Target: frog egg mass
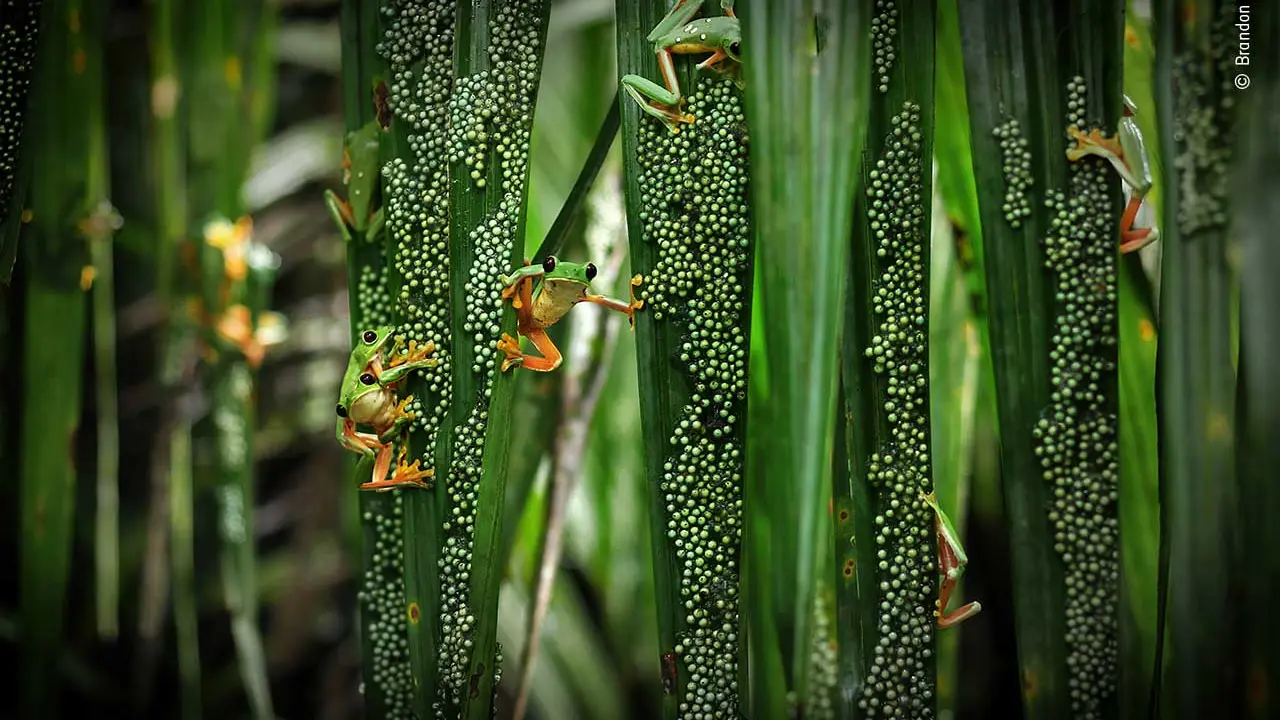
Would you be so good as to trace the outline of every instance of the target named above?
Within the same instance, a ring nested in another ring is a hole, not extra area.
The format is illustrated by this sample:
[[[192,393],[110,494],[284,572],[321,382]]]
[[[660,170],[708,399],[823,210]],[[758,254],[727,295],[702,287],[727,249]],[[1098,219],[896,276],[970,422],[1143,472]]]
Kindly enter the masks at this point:
[[[680,717],[689,718],[735,717],[738,695],[738,561],[742,524],[742,488],[744,453],[741,437],[747,374],[750,272],[746,125],[740,92],[731,80],[701,76],[688,100],[688,108],[699,120],[673,136],[659,123],[641,121],[638,155],[643,166],[640,187],[644,210],[641,214],[645,242],[654,244],[656,260],[640,292],[657,321],[670,323],[682,338],[672,364],[684,371],[692,392],[671,435],[661,485],[666,502],[667,534],[680,569],[680,593],[685,613],[675,649],[681,687]]]

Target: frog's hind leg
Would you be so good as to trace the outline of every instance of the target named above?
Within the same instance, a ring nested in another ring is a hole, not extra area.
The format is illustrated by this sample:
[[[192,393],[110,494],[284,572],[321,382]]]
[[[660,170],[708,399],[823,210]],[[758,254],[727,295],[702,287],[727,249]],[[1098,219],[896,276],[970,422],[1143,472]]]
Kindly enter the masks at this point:
[[[973,601],[949,613],[944,612],[952,594],[958,582],[958,576],[943,577],[937,604],[935,615],[938,619],[938,628],[944,629],[960,623],[964,620],[977,614],[982,609],[979,601]]]
[[[361,489],[382,491],[402,486],[410,486],[428,489],[432,486],[427,482],[434,477],[434,469],[421,470],[418,459],[410,463],[405,463],[406,447],[402,444],[396,468],[389,479],[384,479],[390,464],[390,445],[386,450],[386,462],[380,475],[375,469],[374,477],[379,479],[360,485]]]
[[[517,341],[505,334],[497,348],[507,355],[501,369],[505,372],[513,366],[518,365],[527,369],[540,372],[549,372],[559,367],[562,361],[562,355],[546,333],[541,328],[531,328],[523,334],[534,344],[537,350],[541,353],[541,357],[521,352]]]

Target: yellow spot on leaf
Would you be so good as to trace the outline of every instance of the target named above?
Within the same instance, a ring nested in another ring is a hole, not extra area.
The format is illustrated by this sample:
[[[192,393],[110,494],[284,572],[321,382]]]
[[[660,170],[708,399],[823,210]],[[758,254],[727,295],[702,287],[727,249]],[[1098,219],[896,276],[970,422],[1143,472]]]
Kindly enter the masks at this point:
[[[1226,414],[1220,411],[1214,411],[1210,413],[1206,427],[1207,440],[1218,441],[1226,439],[1230,433],[1230,424]]]
[[[1139,331],[1142,341],[1146,342],[1150,342],[1154,340],[1156,336],[1154,325],[1150,320],[1143,318],[1139,323]]]
[[[1141,50],[1141,42],[1134,28],[1130,25],[1126,24],[1125,29],[1124,38],[1127,45],[1135,50]]]
[[[407,608],[407,616],[410,624],[416,625],[420,620],[421,613],[420,608],[417,602],[410,602]]]
[[[854,575],[856,567],[854,558],[851,557],[846,559],[843,565],[842,572],[843,576],[847,579],[851,579]]]
[[[236,91],[240,90],[242,78],[242,70],[239,58],[233,55],[228,57],[224,63],[224,76],[229,89]]]
[[[74,72],[78,75],[83,74],[87,65],[87,55],[83,49],[77,49],[73,56],[73,62]]]
[[[29,223],[33,220],[34,216],[32,210],[28,209],[23,209],[21,216],[21,223]]]
[[[87,265],[82,268],[79,284],[81,289],[86,292],[90,290],[94,279],[96,275],[94,268]]]
[[[154,116],[160,119],[168,119],[173,118],[179,96],[179,84],[174,76],[164,76],[157,79],[153,84],[151,90],[151,109]]]

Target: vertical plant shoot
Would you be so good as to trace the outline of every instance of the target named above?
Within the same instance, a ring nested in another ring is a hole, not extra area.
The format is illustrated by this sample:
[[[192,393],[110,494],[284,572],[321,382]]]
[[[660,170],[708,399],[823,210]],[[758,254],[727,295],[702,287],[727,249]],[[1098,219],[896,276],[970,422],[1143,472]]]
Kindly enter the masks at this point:
[[[502,568],[491,565],[490,551],[497,547],[509,427],[510,376],[499,385],[499,342],[505,321],[499,276],[512,270],[522,247],[527,155],[547,13],[544,2],[511,2],[495,4],[399,2],[391,6],[384,50],[390,69],[390,108],[405,125],[397,130],[398,153],[386,168],[389,225],[394,245],[400,331],[411,344],[433,345],[440,364],[420,377],[414,392],[422,396],[408,407],[418,418],[413,431],[425,440],[423,461],[438,468],[434,512],[425,497],[413,496],[406,526],[406,601],[410,626],[419,625],[424,607],[436,608],[429,642],[433,642],[434,668],[425,670],[424,642],[409,642],[420,686],[435,688],[433,707],[438,718],[489,706],[501,656],[494,643],[497,584]],[[437,572],[428,576],[418,543],[430,533],[434,534]],[[486,442],[493,432],[501,436],[495,444]],[[425,525],[433,511],[435,529]]]
[[[639,293],[655,323],[673,341],[673,379],[683,391],[667,410],[673,423],[666,444],[659,486],[665,511],[665,535],[679,580],[674,652],[678,673],[665,679],[668,693],[677,693],[681,718],[710,718],[738,712],[738,606],[747,361],[750,315],[751,250],[748,208],[747,131],[740,90],[732,79],[699,77],[685,107],[697,120],[676,135],[650,118],[641,118],[637,156],[640,178],[642,240],[648,247],[653,264],[633,267],[645,277]]]
[[[1115,700],[1117,663],[1117,626],[1119,533],[1117,511],[1119,488],[1116,402],[1117,220],[1111,209],[1111,167],[1101,158],[1087,157],[1069,165],[1066,189],[1050,191],[1046,203],[1052,214],[1044,241],[1046,269],[1052,275],[1056,298],[1050,356],[1051,399],[1035,429],[1036,449],[1053,501],[1048,515],[1054,530],[1054,546],[1065,568],[1066,649],[1072,717],[1101,718],[1107,703]],[[1067,125],[1073,128],[1086,128],[1086,89],[1083,77],[1076,77],[1066,86]]]
[[[856,701],[864,717],[932,717],[936,711],[935,649],[939,590],[935,514],[925,498],[933,493],[930,440],[928,318],[929,277],[928,260],[932,211],[932,90],[934,2],[879,1],[871,24],[874,89],[864,161],[863,189],[855,218],[850,291],[852,304],[845,341],[847,383],[852,382],[849,412],[855,437],[852,469],[855,490],[855,503],[862,503],[868,526],[856,529],[874,555],[861,563],[867,583],[860,588],[858,602],[874,607],[874,631],[864,639],[865,682]],[[912,63],[898,63],[899,56],[910,53]]]
[[[447,417],[452,383],[450,373],[452,343],[449,315],[449,176],[445,147],[452,74],[454,3],[401,0],[383,4],[385,34],[378,50],[388,67],[387,105],[393,116],[392,153],[383,168],[386,226],[392,265],[382,277],[369,269],[360,280],[360,296],[368,299],[364,311],[373,315],[388,311],[397,321],[399,332],[409,342],[433,346],[438,365],[420,370],[410,381],[409,411],[414,414],[413,449],[429,466],[446,467],[432,461],[438,434]],[[376,555],[378,565],[385,563],[388,584],[366,595],[365,602],[380,607],[374,614],[383,618],[372,641],[389,652],[389,664],[378,674],[387,693],[387,712],[396,717],[426,717],[438,686],[436,643],[440,620],[449,610],[440,599],[440,586],[448,582],[439,542],[435,543],[439,490],[434,497],[418,492],[395,491],[404,508],[380,524],[378,535],[404,539],[379,541],[389,555]],[[404,696],[391,690],[404,681],[412,693],[412,707],[401,707],[395,703]],[[413,677],[403,677],[400,662],[406,649]],[[403,585],[395,582],[395,562],[403,563]],[[380,297],[395,297],[395,306],[381,304]],[[434,578],[437,561],[442,569],[439,585]]]

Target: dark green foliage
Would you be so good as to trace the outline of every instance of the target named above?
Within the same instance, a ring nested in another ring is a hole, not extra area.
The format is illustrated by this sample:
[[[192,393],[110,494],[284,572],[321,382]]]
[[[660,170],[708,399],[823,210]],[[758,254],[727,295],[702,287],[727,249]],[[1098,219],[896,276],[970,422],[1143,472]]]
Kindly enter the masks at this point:
[[[1239,494],[1234,433],[1237,394],[1231,331],[1234,274],[1229,262],[1229,220],[1233,214],[1229,169],[1235,157],[1235,120],[1239,99],[1230,79],[1237,73],[1228,54],[1235,38],[1235,4],[1212,1],[1187,8],[1172,2],[1158,2],[1153,13],[1157,49],[1155,94],[1165,178],[1161,228],[1164,249],[1161,268],[1157,406],[1160,418],[1160,482],[1170,543],[1168,586],[1168,624],[1176,641],[1165,685],[1171,716],[1189,718],[1224,712],[1237,717],[1243,713],[1244,681],[1236,660],[1231,613],[1209,610],[1228,607],[1238,595],[1232,563],[1239,504],[1254,501]]]

